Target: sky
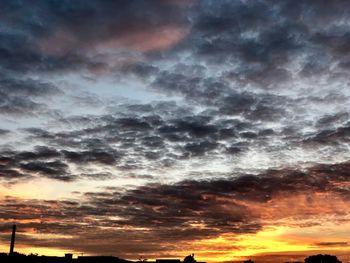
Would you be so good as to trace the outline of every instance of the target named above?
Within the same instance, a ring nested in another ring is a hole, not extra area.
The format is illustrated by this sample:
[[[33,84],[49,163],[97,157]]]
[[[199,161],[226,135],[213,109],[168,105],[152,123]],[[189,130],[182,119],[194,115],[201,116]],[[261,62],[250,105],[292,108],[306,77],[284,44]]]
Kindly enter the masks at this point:
[[[338,0],[280,0],[88,0],[1,0],[0,9],[0,252],[8,252],[11,226],[15,222],[18,230],[16,251],[61,256],[68,251],[78,255],[112,255],[129,259],[181,258],[193,252],[198,260],[210,262],[231,262],[251,258],[259,262],[277,262],[302,259],[307,255],[324,252],[336,255],[342,260],[350,260],[350,91],[349,87],[350,53],[350,2]]]

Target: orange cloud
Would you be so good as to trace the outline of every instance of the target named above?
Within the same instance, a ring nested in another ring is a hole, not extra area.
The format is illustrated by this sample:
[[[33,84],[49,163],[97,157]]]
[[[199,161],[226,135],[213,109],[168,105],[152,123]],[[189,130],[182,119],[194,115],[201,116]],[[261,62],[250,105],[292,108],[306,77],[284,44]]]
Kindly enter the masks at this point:
[[[338,165],[330,168],[318,166],[309,170],[314,173],[319,172],[310,177],[305,174],[277,171],[271,174],[259,177],[244,177],[221,182],[194,182],[188,181],[176,185],[149,185],[115,196],[114,192],[100,192],[84,194],[79,200],[56,200],[56,201],[13,198],[6,198],[1,205],[3,212],[9,219],[17,218],[27,238],[23,245],[33,243],[39,247],[49,241],[37,238],[34,229],[40,229],[39,234],[59,234],[68,235],[76,233],[71,239],[58,239],[50,242],[50,248],[67,248],[90,253],[96,253],[102,249],[106,254],[117,247],[116,255],[130,259],[141,250],[144,257],[150,258],[164,256],[178,257],[193,252],[201,259],[213,262],[239,260],[262,253],[284,253],[305,251],[303,258],[311,251],[320,250],[342,251],[347,249],[349,241],[347,234],[350,230],[349,202],[345,191],[349,185],[343,178],[336,179],[341,171],[347,171],[348,165]],[[128,244],[120,243],[120,237],[126,234],[130,237]],[[98,243],[82,244],[77,241],[83,239],[100,241]],[[114,248],[103,242],[108,236]],[[45,219],[43,223],[37,221],[43,212]]]
[[[40,40],[39,45],[42,51],[47,54],[57,56],[61,56],[66,54],[70,51],[91,51],[92,53],[101,52],[108,50],[125,50],[141,52],[146,52],[159,51],[170,48],[182,40],[190,31],[188,27],[170,24],[168,25],[142,27],[136,28],[132,26],[124,26],[122,30],[117,30],[110,35],[95,39],[81,39],[72,32],[62,29],[58,29],[51,35]]]
[[[114,36],[109,40],[105,42],[99,43],[97,46],[98,49],[109,48],[124,48],[142,52],[160,51],[171,47],[180,41],[188,34],[189,30],[188,28],[174,25],[170,25],[166,26],[161,26],[153,28],[143,31],[137,31],[129,33],[126,33],[121,36]]]

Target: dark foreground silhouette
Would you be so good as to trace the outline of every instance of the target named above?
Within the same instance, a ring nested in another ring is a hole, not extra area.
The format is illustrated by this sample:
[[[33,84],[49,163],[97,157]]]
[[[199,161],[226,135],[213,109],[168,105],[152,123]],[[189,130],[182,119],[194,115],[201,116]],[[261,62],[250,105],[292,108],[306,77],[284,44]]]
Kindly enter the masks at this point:
[[[112,256],[78,256],[77,258],[73,258],[73,254],[67,253],[64,257],[50,256],[39,256],[35,254],[26,255],[15,252],[14,248],[15,248],[16,231],[17,227],[15,223],[12,227],[12,231],[10,247],[9,254],[4,253],[0,253],[0,263],[35,263],[144,263],[147,261],[147,263],[203,263],[207,262],[197,262],[194,257],[194,253],[185,257],[183,261],[179,259],[158,259],[154,262],[148,261],[144,259],[139,259],[141,260],[135,262],[127,260]]]
[[[336,256],[328,255],[322,255],[321,254],[317,255],[309,256],[309,257],[305,259],[305,263],[341,263]]]
[[[194,254],[186,256],[182,262],[180,259],[158,259],[155,261],[147,261],[143,260],[137,261],[131,261],[112,256],[79,256],[74,259],[72,254],[66,254],[65,257],[47,256],[40,256],[33,254],[27,255],[21,254],[14,252],[10,254],[2,253],[0,255],[0,262],[3,263],[48,263],[145,263],[143,262],[152,263],[206,263],[204,262],[197,262],[194,258]]]
[[[0,262],[3,263],[11,262],[26,263],[79,263],[77,262],[86,263],[92,263],[96,262],[101,263],[131,263],[131,261],[124,260],[117,257],[108,256],[86,257],[79,257],[75,259],[72,258],[71,254],[67,254],[65,257],[47,256],[40,256],[31,254],[29,255],[25,255],[14,252],[12,255],[0,254]]]
[[[30,255],[25,255],[14,252],[10,255],[4,253],[0,253],[0,262],[3,263],[146,263],[144,262],[151,263],[206,263],[204,262],[197,262],[194,257],[194,254],[185,257],[183,261],[179,259],[158,259],[155,261],[139,260],[141,261],[131,261],[112,256],[79,256],[73,259],[72,254],[66,254],[65,257],[46,256]],[[319,254],[305,258],[304,263],[341,263],[336,256]],[[251,260],[246,260],[248,261],[243,261],[243,263],[255,263]],[[304,262],[285,262],[288,263],[302,263]]]

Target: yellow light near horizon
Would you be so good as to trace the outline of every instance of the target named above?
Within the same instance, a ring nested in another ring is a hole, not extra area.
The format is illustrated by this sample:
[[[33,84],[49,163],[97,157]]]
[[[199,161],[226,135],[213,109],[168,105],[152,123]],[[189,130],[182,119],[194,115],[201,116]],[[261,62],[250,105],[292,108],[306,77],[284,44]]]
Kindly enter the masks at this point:
[[[259,216],[265,220],[255,221],[264,227],[260,232],[248,234],[241,233],[227,233],[227,229],[224,229],[226,233],[214,238],[202,239],[197,241],[189,240],[175,244],[171,243],[171,250],[143,255],[150,260],[158,258],[172,257],[181,258],[193,252],[198,261],[205,261],[209,263],[228,261],[240,261],[257,256],[273,254],[281,254],[301,252],[305,255],[317,250],[332,250],[345,251],[343,243],[349,242],[348,235],[350,231],[350,215],[347,203],[336,196],[332,196],[314,192],[311,203],[302,195],[296,195],[292,197],[281,197],[266,204],[242,202],[241,204],[260,214]],[[74,235],[41,233],[39,228],[23,227],[27,223],[41,223],[41,218],[19,220],[16,222],[20,228],[23,223],[22,234],[36,240],[36,247],[31,247],[29,243],[22,245],[20,239],[14,250],[24,254],[35,253],[53,256],[62,256],[66,253],[72,253],[77,256],[80,252],[70,250],[70,245],[76,240]],[[100,226],[95,229],[108,232],[130,230],[131,232],[140,231],[152,231],[152,228],[125,226],[118,227],[112,226]],[[72,224],[83,227],[90,222],[98,222],[99,218],[90,216],[88,222],[78,222],[65,219],[61,224]],[[64,239],[64,246],[67,250],[60,248],[53,248],[54,243],[44,241]],[[207,227],[203,222],[191,222],[191,227],[205,231]],[[59,223],[60,218],[46,218],[44,223]],[[140,257],[126,252],[126,259],[136,260]],[[38,213],[38,208],[24,210],[24,213]],[[118,220],[122,218],[117,215],[111,215],[108,220]],[[0,222],[9,223],[9,232],[12,221],[0,218]],[[8,253],[8,247],[0,246],[2,252]],[[229,202],[229,198],[216,200],[224,203]],[[83,244],[78,249],[89,251]],[[61,208],[53,203],[53,209]],[[116,256],[125,257],[120,254],[113,254]],[[334,222],[342,222],[341,226]],[[42,247],[49,243],[50,247]],[[20,212],[26,208],[19,208]],[[85,234],[78,238],[83,239]],[[275,220],[281,215],[281,219]],[[87,234],[91,233],[87,228]],[[98,239],[94,245],[102,239]],[[333,216],[336,211],[337,217]],[[339,247],[335,245],[338,241]],[[332,245],[322,245],[328,243]],[[244,231],[244,225],[241,230]]]
[[[64,256],[65,253],[74,253],[78,254],[78,252],[70,251],[57,248],[35,247],[29,246],[17,245],[16,244],[15,249],[16,252],[28,255],[32,253],[33,254],[43,255],[48,256],[60,256],[60,257]],[[8,253],[9,251],[9,246],[3,245],[0,246],[0,251],[3,253]]]
[[[255,256],[261,257],[263,255],[276,254],[288,254],[292,255],[293,252],[304,252],[305,255],[315,252],[315,247],[310,246],[310,242],[315,240],[299,239],[297,234],[301,234],[301,230],[285,226],[276,226],[267,228],[255,234],[224,234],[216,238],[209,239],[185,243],[183,244],[170,253],[181,259],[190,253],[194,252],[195,256],[198,261],[205,261],[209,263],[229,261],[242,261]],[[26,254],[34,253],[35,254],[51,256],[64,256],[65,253],[72,253],[76,256],[81,253],[78,251],[67,250],[58,248],[35,247],[18,244],[15,248],[15,251]],[[59,235],[44,235],[43,238],[64,238]],[[8,253],[9,246],[0,246],[1,252]],[[161,255],[155,255],[155,257],[147,257],[150,261],[163,256]],[[41,234],[27,233],[33,237],[40,238]],[[334,248],[333,249],[337,249],[339,253],[343,248]],[[323,251],[332,249],[325,247]],[[126,258],[132,260],[137,260],[137,258]],[[68,243],[69,236],[65,236]]]
[[[290,243],[286,240],[282,240],[283,235],[287,229],[286,227],[275,227],[273,228],[266,229],[255,234],[246,234],[242,235],[230,234],[226,234],[213,239],[203,240],[195,243],[195,247],[204,250],[197,251],[197,255],[209,262],[217,262],[237,260],[242,260],[252,255],[269,252],[270,253],[288,251],[306,251],[311,249],[307,244]],[[231,246],[232,250],[228,250]],[[224,249],[225,253],[222,253]]]
[[[237,243],[240,247],[245,248],[235,254],[239,256],[246,256],[255,254],[260,253],[269,252],[274,253],[272,252],[289,251],[304,251],[310,249],[307,243],[301,244],[288,242],[288,240],[282,240],[281,236],[284,234],[287,228],[285,227],[275,227],[275,228],[262,231],[254,235],[246,235],[240,236],[239,241]]]

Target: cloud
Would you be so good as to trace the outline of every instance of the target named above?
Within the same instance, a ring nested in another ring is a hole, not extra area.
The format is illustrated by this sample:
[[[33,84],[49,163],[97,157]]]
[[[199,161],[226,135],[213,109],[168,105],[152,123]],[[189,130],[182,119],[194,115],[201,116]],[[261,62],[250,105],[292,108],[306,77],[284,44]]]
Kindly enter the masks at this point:
[[[337,247],[341,247],[345,246],[345,247],[349,245],[348,242],[318,242],[320,243],[315,243],[315,246],[324,247],[324,246],[327,247],[333,247],[331,246]]]
[[[6,135],[10,133],[10,131],[5,129],[0,129],[0,135],[2,136]]]
[[[332,129],[325,129],[320,131],[315,134],[311,135],[310,137],[305,139],[305,143],[310,144],[308,143],[331,144],[341,144],[347,141],[347,138],[350,131],[350,128],[348,124],[343,125],[345,126],[339,126]]]
[[[112,149],[109,151],[103,151],[99,150],[91,151],[77,152],[67,151],[63,151],[63,154],[66,159],[73,162],[84,164],[84,163],[93,162],[112,165],[113,164],[119,159],[118,152]]]
[[[111,167],[119,169],[132,171],[141,170],[140,174],[149,173],[150,167],[175,167],[189,161],[204,157],[213,160],[217,158],[241,158],[258,148],[262,151],[271,152],[272,155],[286,148],[284,154],[289,155],[288,151],[293,147],[300,149],[308,149],[312,144],[316,147],[332,147],[333,152],[338,151],[341,156],[344,149],[343,144],[346,140],[346,131],[348,115],[342,112],[331,115],[322,115],[309,125],[309,132],[303,132],[302,122],[289,121],[288,117],[293,118],[284,106],[300,102],[288,99],[282,96],[270,95],[263,95],[257,96],[250,93],[239,93],[235,96],[222,95],[224,101],[212,99],[210,104],[222,108],[217,110],[208,110],[196,113],[192,110],[181,107],[175,103],[165,102],[158,102],[139,104],[127,103],[118,107],[110,114],[75,116],[65,118],[64,125],[68,122],[67,128],[63,128],[58,132],[36,128],[27,128],[21,131],[25,132],[28,141],[47,146],[56,151],[56,156],[50,156],[55,160],[63,160],[68,164],[73,165],[94,164],[103,167]],[[13,158],[17,159],[26,154],[18,151]],[[37,151],[33,158],[39,158]],[[280,161],[283,156],[275,158]],[[220,110],[227,113],[221,115]],[[195,96],[200,99],[200,95]]]
[[[70,50],[87,49],[97,48],[97,50],[112,49],[129,49],[133,51],[147,52],[158,51],[172,47],[174,45],[185,37],[188,33],[188,29],[174,25],[163,26],[158,26],[155,28],[149,28],[139,25],[140,28],[135,28],[135,32],[123,32],[122,28],[110,34],[106,34],[105,39],[93,39],[89,35],[87,40],[92,42],[83,42],[73,34],[77,32],[55,32],[53,35],[43,39],[39,44],[42,52],[55,56],[59,56],[68,53]]]
[[[128,256],[141,252],[151,256],[153,251],[169,256],[181,246],[189,249],[194,240],[206,240],[227,235],[238,236],[258,233],[271,226],[312,227],[333,216],[335,221],[344,219],[349,198],[348,180],[349,163],[348,138],[350,126],[348,80],[349,58],[349,4],[343,1],[228,1],[123,0],[119,1],[39,1],[34,4],[11,1],[4,3],[0,12],[0,115],[4,124],[0,134],[4,139],[0,147],[0,179],[4,185],[16,188],[15,184],[24,180],[49,179],[69,183],[69,187],[92,184],[89,180],[100,180],[98,184],[109,184],[120,179],[121,186],[82,194],[69,200],[42,200],[7,198],[1,203],[1,225],[15,219],[22,222],[22,241],[40,246],[68,248],[95,253],[100,251]],[[63,238],[39,240],[32,230],[46,234],[73,234],[69,242]],[[333,247],[343,241],[329,239],[310,242],[310,246]],[[78,242],[80,237],[92,241],[87,244]],[[130,244],[120,242],[127,234]],[[140,245],[140,240],[150,240],[147,244]],[[99,243],[107,239],[114,244]]]
[[[50,96],[59,94],[62,92],[51,83],[34,80],[30,78],[19,78],[13,75],[0,75],[0,93],[1,97],[0,102],[0,114],[5,115],[11,115],[24,116],[33,115],[41,111],[48,111],[47,105],[39,100],[42,98],[46,98]]]
[[[119,255],[130,257],[136,251],[149,255],[163,251],[168,253],[177,246],[173,245],[165,249],[163,245],[181,242],[186,248],[194,240],[204,240],[227,234],[235,236],[259,232],[274,222],[282,221],[284,226],[299,224],[301,228],[308,218],[314,219],[315,216],[345,216],[348,197],[341,185],[349,180],[349,162],[329,165],[320,164],[303,171],[291,169],[268,170],[258,175],[244,175],[237,177],[197,181],[193,180],[186,180],[173,184],[154,183],[129,189],[115,189],[111,188],[98,192],[85,192],[79,199],[63,200],[41,200],[6,197],[1,203],[1,218],[8,220],[17,220],[22,233],[21,242],[33,245],[76,249],[90,253],[111,253],[111,247],[104,243],[110,235],[114,246],[117,244]],[[29,234],[33,229],[40,234],[49,234],[70,235],[71,239],[37,239]],[[320,242],[315,245],[324,247],[343,246],[345,242]],[[93,238],[96,242],[86,244],[76,241],[82,238],[87,239]],[[124,245],[120,243],[121,238],[126,232],[130,238]],[[140,243],[140,237],[144,240],[151,237],[152,242]],[[333,200],[328,204],[324,202],[323,193],[328,200]],[[140,246],[138,251],[135,246]],[[4,229],[6,224],[0,228]]]
[[[35,174],[38,173],[50,178],[55,179],[66,181],[70,181],[72,179],[71,176],[67,176],[67,170],[68,166],[64,163],[59,161],[45,162],[40,162],[36,161],[34,162],[22,163],[19,167],[25,171],[30,172]]]
[[[60,155],[56,150],[50,149],[46,147],[37,147],[36,151],[30,152],[3,152],[0,158],[1,162],[1,169],[2,179],[6,181],[18,182],[25,178],[33,178],[39,175],[45,177],[64,181],[68,181],[72,180],[74,175],[69,175],[68,165],[61,161],[57,159]]]
[[[238,154],[241,150],[245,150],[258,141],[262,141],[267,137],[273,135],[273,131],[261,128],[250,122],[244,122],[237,119],[231,120],[222,119],[215,120],[211,114],[187,115],[183,116],[183,109],[176,105],[169,105],[161,103],[152,104],[126,105],[126,113],[121,117],[112,115],[92,116],[85,116],[84,123],[89,123],[89,128],[82,127],[72,130],[62,130],[58,133],[35,128],[25,128],[29,140],[39,142],[56,148],[59,153],[58,158],[63,158],[68,162],[77,164],[90,163],[120,167],[126,167],[138,169],[145,164],[170,166],[189,157],[214,156],[229,152]],[[143,116],[134,115],[139,111],[143,111]],[[156,114],[161,107],[162,115]],[[172,115],[166,116],[169,112],[172,111]]]
[[[1,61],[0,66],[4,69],[19,73],[28,72],[62,72],[86,70],[91,73],[96,74],[103,72],[109,67],[126,65],[135,57],[130,53],[148,53],[157,52],[168,49],[184,39],[189,32],[189,25],[186,14],[190,6],[186,4],[174,4],[170,1],[158,1],[147,2],[135,0],[131,1],[120,1],[116,3],[112,1],[93,1],[88,4],[82,1],[71,3],[37,1],[34,6],[27,3],[6,3],[3,7],[2,23],[3,29],[0,33],[0,53]],[[123,56],[127,59],[118,62],[108,59],[112,56],[108,53],[116,53],[119,57]],[[143,56],[138,56],[137,62]]]
[[[93,1],[87,4],[80,1],[69,3],[38,1],[35,6],[24,3],[4,3],[3,25],[7,29],[1,33],[2,39],[0,53],[3,68],[16,71],[34,71],[77,70],[86,69],[96,72],[105,71],[109,66],[114,70],[120,70],[136,63],[151,68],[153,62],[163,58],[172,58],[173,53],[189,52],[190,56],[209,65],[222,62],[235,63],[238,67],[228,67],[222,72],[242,85],[254,84],[263,88],[280,88],[281,84],[291,80],[294,74],[290,66],[303,56],[306,58],[301,66],[306,68],[301,73],[308,77],[311,72],[331,73],[331,69],[326,64],[331,60],[340,62],[339,69],[345,68],[347,63],[347,30],[344,25],[347,18],[341,10],[349,10],[349,4],[337,1],[337,5],[327,3],[328,8],[323,7],[324,2],[320,1],[311,2],[301,1],[297,5],[290,1],[284,1],[280,3],[270,3],[270,1],[249,2],[235,2],[223,1],[217,4],[210,0],[194,2],[190,1],[181,1],[187,4],[175,4],[171,1],[158,1],[147,2],[135,0],[115,3],[110,1],[101,2]],[[110,50],[121,50],[151,53],[169,49],[162,58],[149,57],[127,62],[115,68],[108,54]],[[324,61],[321,66],[317,61]]]
[[[97,163],[105,165],[114,165],[119,159],[118,153],[114,150],[104,151],[97,149],[82,152],[76,151],[59,150],[45,146],[37,146],[31,151],[3,151],[0,156],[0,164],[1,176],[4,181],[9,181],[13,183],[21,182],[22,178],[33,179],[33,178],[42,177],[62,181],[73,181],[79,179],[97,179],[99,180],[113,177],[109,172],[104,172],[97,173],[84,171],[84,169],[81,169],[80,174],[76,174],[71,171],[68,164],[77,164],[84,165],[88,163]]]

